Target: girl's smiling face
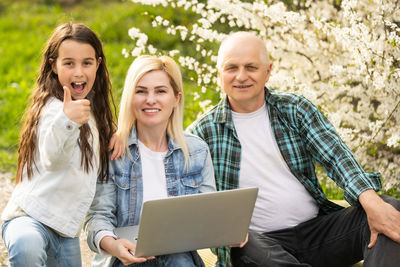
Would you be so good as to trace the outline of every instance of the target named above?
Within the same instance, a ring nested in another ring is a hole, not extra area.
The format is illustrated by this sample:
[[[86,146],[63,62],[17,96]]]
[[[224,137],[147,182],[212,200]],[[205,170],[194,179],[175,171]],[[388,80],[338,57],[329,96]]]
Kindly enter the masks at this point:
[[[92,89],[96,76],[96,72],[101,61],[100,57],[97,61],[94,48],[89,44],[67,39],[61,43],[58,52],[58,56],[56,61],[53,65],[53,71],[58,75],[58,79],[62,86],[66,86],[70,89],[72,98],[75,99],[84,99]]]

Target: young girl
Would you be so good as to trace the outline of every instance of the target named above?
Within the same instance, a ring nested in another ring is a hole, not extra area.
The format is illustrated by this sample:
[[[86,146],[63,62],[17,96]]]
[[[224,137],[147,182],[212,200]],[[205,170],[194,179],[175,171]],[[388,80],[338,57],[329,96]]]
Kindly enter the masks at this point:
[[[94,197],[97,177],[103,174],[108,177],[108,146],[113,133],[113,117],[109,101],[113,104],[110,81],[101,42],[93,31],[84,25],[68,23],[56,28],[45,49],[36,88],[31,97],[31,104],[27,111],[20,139],[18,164],[16,178],[16,187],[2,215],[2,237],[8,250],[10,266],[81,266],[81,259],[79,243],[79,233],[85,216]]]
[[[116,239],[112,229],[116,227],[135,225],[139,223],[142,205],[147,200],[163,198],[179,195],[192,194],[203,192],[215,191],[215,184],[213,167],[208,147],[204,141],[197,137],[189,134],[184,134],[182,126],[183,112],[183,90],[181,74],[178,66],[170,57],[141,56],[133,62],[128,72],[122,97],[118,122],[118,134],[126,151],[127,156],[115,161],[110,162],[110,178],[108,182],[98,183],[95,198],[88,214],[85,228],[88,233],[88,245],[94,251],[104,255],[96,254],[94,265],[121,267],[136,262],[135,266],[162,266],[181,267],[202,266],[202,262],[197,252],[186,252],[147,258],[133,256],[130,252],[135,250],[135,245],[125,239]]]

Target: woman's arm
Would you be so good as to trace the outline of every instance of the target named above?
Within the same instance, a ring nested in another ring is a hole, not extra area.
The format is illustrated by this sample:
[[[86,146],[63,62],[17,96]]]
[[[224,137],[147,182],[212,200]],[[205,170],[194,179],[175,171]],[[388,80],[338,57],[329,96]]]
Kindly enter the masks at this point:
[[[136,257],[134,256],[134,252],[136,248],[137,247],[128,240],[124,239],[116,239],[112,237],[108,236],[106,236],[100,241],[100,245],[101,249],[105,250],[113,256],[118,258],[124,265],[129,265],[133,263],[141,263],[146,261],[149,259],[154,259],[154,257],[146,257],[148,258],[140,257]]]
[[[87,242],[91,250],[99,254],[99,249],[96,244],[96,236],[99,232],[104,231],[108,231],[112,232],[117,224],[116,211],[117,200],[117,196],[116,185],[112,176],[108,181],[102,183],[98,181],[96,188],[96,192],[93,201],[85,219],[84,228],[87,234]]]
[[[216,187],[215,180],[213,164],[208,146],[204,143],[207,148],[207,153],[202,172],[203,182],[200,187],[199,190],[200,193],[216,191]]]

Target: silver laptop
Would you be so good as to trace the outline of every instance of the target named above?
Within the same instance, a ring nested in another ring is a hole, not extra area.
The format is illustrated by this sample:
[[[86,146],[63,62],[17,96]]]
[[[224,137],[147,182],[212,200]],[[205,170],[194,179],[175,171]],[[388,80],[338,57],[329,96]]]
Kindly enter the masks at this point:
[[[247,233],[258,192],[258,188],[245,188],[208,193],[171,197],[163,199],[146,201],[143,205],[142,212],[139,225],[135,226],[122,227],[114,229],[114,233],[120,238],[124,238],[129,240],[136,245],[135,256],[155,256],[190,251],[205,248],[210,248],[229,245],[238,244],[244,241]]]

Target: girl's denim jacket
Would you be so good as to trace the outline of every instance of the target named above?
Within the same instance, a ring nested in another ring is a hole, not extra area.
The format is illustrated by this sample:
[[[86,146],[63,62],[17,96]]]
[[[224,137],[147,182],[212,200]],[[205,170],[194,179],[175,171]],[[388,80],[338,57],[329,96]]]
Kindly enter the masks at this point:
[[[143,186],[141,161],[138,146],[137,134],[134,126],[128,141],[128,146],[131,155],[125,155],[125,157],[110,162],[109,181],[102,183],[98,180],[95,196],[85,222],[85,229],[88,235],[87,240],[88,244],[92,251],[99,253],[98,249],[95,244],[95,236],[99,231],[106,230],[112,231],[116,227],[135,225],[139,224],[140,217],[143,198]],[[170,137],[168,143],[168,150],[164,160],[167,189],[168,196],[174,196],[216,191],[213,166],[208,147],[204,141],[194,135],[184,134],[189,152],[187,167],[185,170],[184,155],[177,143],[175,143]],[[96,261],[100,260],[104,266],[111,266],[115,259],[109,257],[106,259],[97,254]]]

